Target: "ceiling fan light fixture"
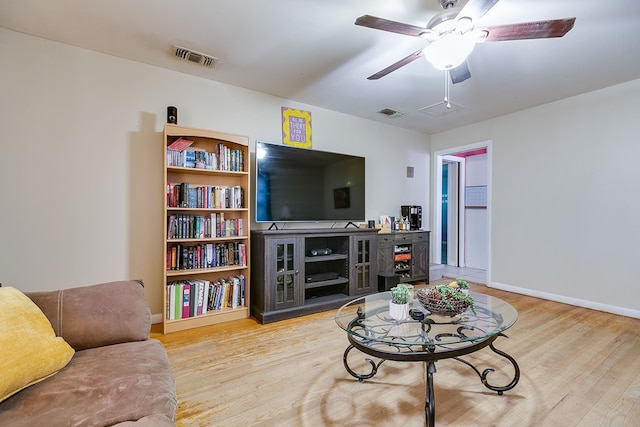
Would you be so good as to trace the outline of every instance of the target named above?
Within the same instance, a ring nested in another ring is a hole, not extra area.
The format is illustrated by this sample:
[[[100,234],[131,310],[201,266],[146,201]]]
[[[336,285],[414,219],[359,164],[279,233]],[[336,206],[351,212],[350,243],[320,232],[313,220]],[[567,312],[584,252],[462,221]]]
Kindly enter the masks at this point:
[[[472,31],[469,31],[463,34],[457,33],[451,33],[440,39],[435,41],[423,49],[423,55],[436,69],[443,70],[449,70],[455,68],[464,62],[469,54],[473,51],[476,41]]]

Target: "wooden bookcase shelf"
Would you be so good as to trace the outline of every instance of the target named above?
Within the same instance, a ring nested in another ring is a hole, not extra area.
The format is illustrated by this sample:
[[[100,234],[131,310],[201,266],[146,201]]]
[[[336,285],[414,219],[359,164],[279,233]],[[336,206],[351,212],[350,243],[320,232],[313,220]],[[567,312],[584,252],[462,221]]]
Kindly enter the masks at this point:
[[[163,309],[163,332],[167,333],[249,317],[250,297],[250,218],[248,209],[250,197],[250,167],[249,138],[246,136],[166,124],[164,131],[164,189],[165,193],[164,216]],[[191,143],[182,150],[169,150],[170,145],[181,139]]]

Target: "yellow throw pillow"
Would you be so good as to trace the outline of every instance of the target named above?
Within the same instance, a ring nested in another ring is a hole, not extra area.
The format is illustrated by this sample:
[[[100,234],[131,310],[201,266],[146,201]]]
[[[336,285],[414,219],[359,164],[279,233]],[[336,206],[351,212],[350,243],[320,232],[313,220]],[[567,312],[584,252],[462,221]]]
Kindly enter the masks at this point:
[[[39,307],[25,295],[13,287],[0,287],[0,360],[2,364],[2,371],[0,377],[0,402],[27,387],[55,374],[69,362],[75,351],[61,337],[57,337],[49,321]]]

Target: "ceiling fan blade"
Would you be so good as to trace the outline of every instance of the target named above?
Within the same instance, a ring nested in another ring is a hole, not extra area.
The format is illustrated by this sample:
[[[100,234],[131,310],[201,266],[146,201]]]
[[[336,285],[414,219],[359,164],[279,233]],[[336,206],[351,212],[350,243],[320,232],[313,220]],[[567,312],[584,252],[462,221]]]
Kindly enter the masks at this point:
[[[364,15],[357,18],[354,25],[357,25],[371,28],[410,36],[419,37],[426,32],[426,28],[416,26],[369,15]]]
[[[512,24],[484,27],[480,29],[487,32],[487,37],[483,40],[492,42],[497,41],[517,40],[543,38],[549,38],[562,37],[573,28],[576,17],[571,18],[552,20],[528,22],[526,23]]]
[[[463,7],[459,13],[458,12],[457,18],[465,17],[469,17],[474,21],[476,21],[489,11],[499,0],[469,0],[467,4]]]
[[[453,84],[460,83],[470,78],[471,74],[468,66],[468,62],[466,60],[461,64],[453,69],[449,70],[450,78]]]
[[[379,79],[396,70],[412,62],[423,55],[422,49],[421,49],[402,59],[380,71],[372,75],[367,78],[369,80],[375,80]]]

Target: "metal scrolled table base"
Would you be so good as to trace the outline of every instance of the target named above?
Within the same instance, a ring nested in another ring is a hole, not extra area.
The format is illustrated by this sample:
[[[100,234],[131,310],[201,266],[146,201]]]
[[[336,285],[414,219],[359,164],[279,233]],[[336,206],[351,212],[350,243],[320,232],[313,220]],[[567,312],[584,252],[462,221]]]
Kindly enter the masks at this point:
[[[425,421],[427,427],[435,427],[435,403],[433,375],[436,371],[435,361],[450,358],[461,362],[470,367],[477,373],[485,387],[502,395],[504,391],[510,390],[518,383],[520,376],[520,369],[515,359],[508,354],[496,348],[492,343],[500,336],[508,338],[504,333],[500,333],[465,348],[455,349],[444,352],[436,353],[434,346],[424,346],[416,350],[415,346],[397,346],[389,345],[388,348],[395,348],[397,352],[384,351],[368,346],[368,340],[356,339],[352,335],[347,335],[350,343],[343,355],[343,363],[347,372],[361,382],[374,376],[381,364],[387,360],[400,361],[418,361],[426,363]],[[487,368],[482,372],[471,363],[461,358],[460,356],[475,352],[487,346],[495,353],[510,361],[514,369],[514,376],[509,384],[502,386],[497,386],[490,384],[487,377],[495,369]],[[358,374],[350,368],[347,358],[350,351],[354,348],[366,354],[381,359],[376,363],[370,358],[364,358],[371,365],[371,372],[363,374]]]

